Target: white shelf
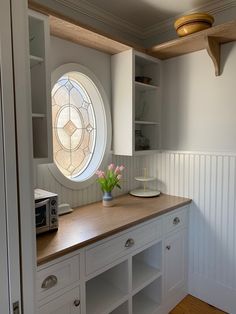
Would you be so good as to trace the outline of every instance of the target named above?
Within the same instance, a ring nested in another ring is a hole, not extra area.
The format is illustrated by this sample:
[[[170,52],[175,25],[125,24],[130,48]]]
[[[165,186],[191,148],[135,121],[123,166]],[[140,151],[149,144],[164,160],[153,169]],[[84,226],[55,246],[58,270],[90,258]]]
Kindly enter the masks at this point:
[[[157,312],[159,306],[160,306],[161,302],[162,288],[161,290],[162,284],[162,279],[159,275],[159,277],[144,288],[139,292],[133,296],[133,314],[144,314],[142,313],[149,314],[153,314]]]
[[[150,125],[160,125],[160,123],[159,122],[149,121],[145,121],[135,120],[135,124]]]
[[[143,83],[141,82],[135,81],[135,85],[137,89],[137,90],[142,91],[155,90],[159,88],[160,87],[155,85]]]
[[[161,276],[161,273],[159,269],[152,267],[144,263],[139,261],[134,258],[133,261],[133,293],[135,294],[145,287],[153,281]]]
[[[126,302],[122,304],[113,311],[110,313],[108,314],[128,314],[129,312],[128,301],[126,301]]]
[[[86,292],[87,298],[87,314],[95,314],[99,313],[100,314],[110,312],[120,305],[125,300],[123,300],[126,296],[126,294],[122,291],[110,283],[106,281],[103,280],[103,278],[96,278],[96,279],[89,283],[87,283],[87,288]]]
[[[115,155],[123,155],[127,156],[144,155],[154,153],[159,150],[161,141],[161,132],[160,128],[161,124],[161,71],[161,63],[156,59],[140,53],[131,49],[127,51],[116,54],[112,56],[112,64],[113,100],[113,149]],[[134,77],[151,77],[151,84],[136,81]],[[120,124],[121,118],[123,122],[122,128],[120,128]],[[148,150],[140,150],[143,148],[148,148]]]
[[[32,113],[32,118],[46,118],[46,114],[36,113]]]
[[[159,306],[159,304],[155,302],[151,299],[142,293],[138,293],[133,299],[133,314],[155,314]]]
[[[30,55],[30,66],[31,68],[35,66],[44,62],[44,59],[40,57],[32,55]]]
[[[32,119],[33,153],[35,164],[50,163],[52,162],[52,137],[51,114],[51,99],[50,66],[49,62],[50,46],[49,20],[47,16],[31,10],[28,11],[29,41],[29,47],[30,73],[31,103]]]

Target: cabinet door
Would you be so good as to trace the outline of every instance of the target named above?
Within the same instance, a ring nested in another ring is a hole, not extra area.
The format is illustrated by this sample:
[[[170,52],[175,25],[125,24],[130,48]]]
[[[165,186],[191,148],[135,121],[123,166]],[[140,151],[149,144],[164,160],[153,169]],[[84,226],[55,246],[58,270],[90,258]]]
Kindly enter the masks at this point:
[[[167,297],[173,294],[179,290],[185,284],[186,278],[186,231],[185,229],[171,234],[169,237],[165,239],[164,246],[165,253],[164,255],[165,261],[164,265],[165,269],[165,296]]]
[[[66,293],[65,293],[49,302],[39,308],[38,313],[39,314],[79,314],[81,313],[81,309],[79,293],[79,289],[78,287]]]

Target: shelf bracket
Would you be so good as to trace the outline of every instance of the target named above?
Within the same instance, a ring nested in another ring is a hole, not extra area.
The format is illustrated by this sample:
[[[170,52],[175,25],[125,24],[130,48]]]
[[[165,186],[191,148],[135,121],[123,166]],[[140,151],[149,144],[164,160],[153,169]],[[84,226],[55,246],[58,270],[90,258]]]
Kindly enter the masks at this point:
[[[215,70],[215,75],[218,76],[220,75],[220,44],[217,40],[212,37],[208,36],[206,36],[205,39],[206,45],[206,49],[209,55],[213,62]]]

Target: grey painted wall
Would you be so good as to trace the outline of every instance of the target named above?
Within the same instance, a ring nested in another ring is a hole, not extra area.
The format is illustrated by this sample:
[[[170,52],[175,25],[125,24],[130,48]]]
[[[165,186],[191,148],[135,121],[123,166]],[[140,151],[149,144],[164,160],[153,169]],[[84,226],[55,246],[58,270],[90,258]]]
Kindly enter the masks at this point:
[[[77,63],[86,67],[91,70],[101,83],[107,95],[109,103],[111,100],[111,81],[110,76],[111,68],[110,55],[100,52],[96,50],[92,49],[64,40],[51,36],[51,46],[50,57],[51,69],[52,71],[61,65],[68,63]]]
[[[176,150],[215,151],[225,151],[236,152],[236,86],[235,82],[236,68],[236,43],[230,43],[222,46],[221,52],[222,56],[221,61],[221,65],[222,76],[215,77],[213,64],[206,51],[201,51],[168,60],[164,62],[163,93],[162,120],[163,132],[162,145],[163,149]]]
[[[78,63],[86,67],[94,73],[102,85],[107,95],[109,102],[111,106],[111,56],[97,51],[96,50],[84,47],[55,37],[51,37],[51,69],[52,71],[62,64],[69,63]],[[81,187],[78,183],[78,188],[74,190],[70,189],[62,184],[63,183],[57,181],[50,171],[47,165],[39,165],[35,171],[36,181],[36,187],[54,192],[58,194],[60,203],[68,203],[73,207],[79,206],[100,200],[102,196],[100,188],[96,182],[85,188]],[[128,157],[114,156],[110,155],[108,162],[112,161],[116,164],[123,164],[126,168],[124,171],[124,180],[121,184],[122,188],[121,190],[116,189],[113,195],[117,195],[126,193],[132,189],[136,188],[138,184],[134,179],[135,176],[141,175],[142,169],[141,165],[142,163],[142,157]]]

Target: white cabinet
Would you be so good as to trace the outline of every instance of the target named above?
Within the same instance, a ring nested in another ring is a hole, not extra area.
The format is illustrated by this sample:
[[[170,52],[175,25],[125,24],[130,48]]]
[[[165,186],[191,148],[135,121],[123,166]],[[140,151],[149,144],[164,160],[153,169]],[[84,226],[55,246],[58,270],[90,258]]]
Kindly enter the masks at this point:
[[[73,283],[77,283],[79,280],[79,269],[80,265],[79,260],[79,254],[64,260],[60,262],[47,267],[41,267],[39,272],[37,272],[36,285],[38,300],[42,300],[51,295],[55,294],[56,292],[71,286]]]
[[[37,314],[80,314],[81,312],[80,299],[80,294],[79,287],[77,287],[72,290],[64,293],[56,298],[52,300],[40,307],[39,308]]]
[[[164,227],[166,231],[166,236],[163,243],[164,256],[164,300],[166,312],[168,312],[186,296],[187,286],[187,242],[188,228],[187,230],[188,222],[188,212],[185,207],[184,209],[178,210],[169,215],[164,218]]]
[[[185,263],[186,255],[186,234],[185,230],[181,230],[172,234],[168,237],[166,239],[164,243],[165,254],[164,257],[165,263],[164,261],[165,267],[165,293],[167,297],[175,293],[178,289],[184,285],[186,278],[186,267]]]
[[[39,267],[37,275],[38,295],[37,294],[39,314],[70,314],[75,313],[92,314],[166,314],[186,295],[186,244],[187,216],[188,206],[175,210],[170,213],[133,227],[119,234],[100,241],[45,265]],[[46,288],[41,286],[46,282]]]
[[[39,163],[48,163],[52,162],[52,139],[51,116],[51,98],[50,94],[51,86],[49,59],[49,46],[50,38],[48,17],[42,14],[29,10],[28,17],[29,15],[29,37],[30,57],[31,91],[32,117],[33,147],[33,151],[34,159]]]
[[[132,231],[124,233],[120,236],[115,237],[111,239],[102,241],[102,243],[93,245],[86,249],[86,274],[89,274],[113,262],[117,259],[151,242],[160,238],[162,234],[162,225],[161,221],[157,219],[154,222],[145,224],[137,228],[132,229]]]
[[[112,95],[113,117],[113,152],[117,155],[127,155],[129,156],[149,153],[160,149],[161,97],[160,81],[161,79],[161,64],[159,60],[135,51],[132,49],[127,51],[116,54],[112,56]]]

